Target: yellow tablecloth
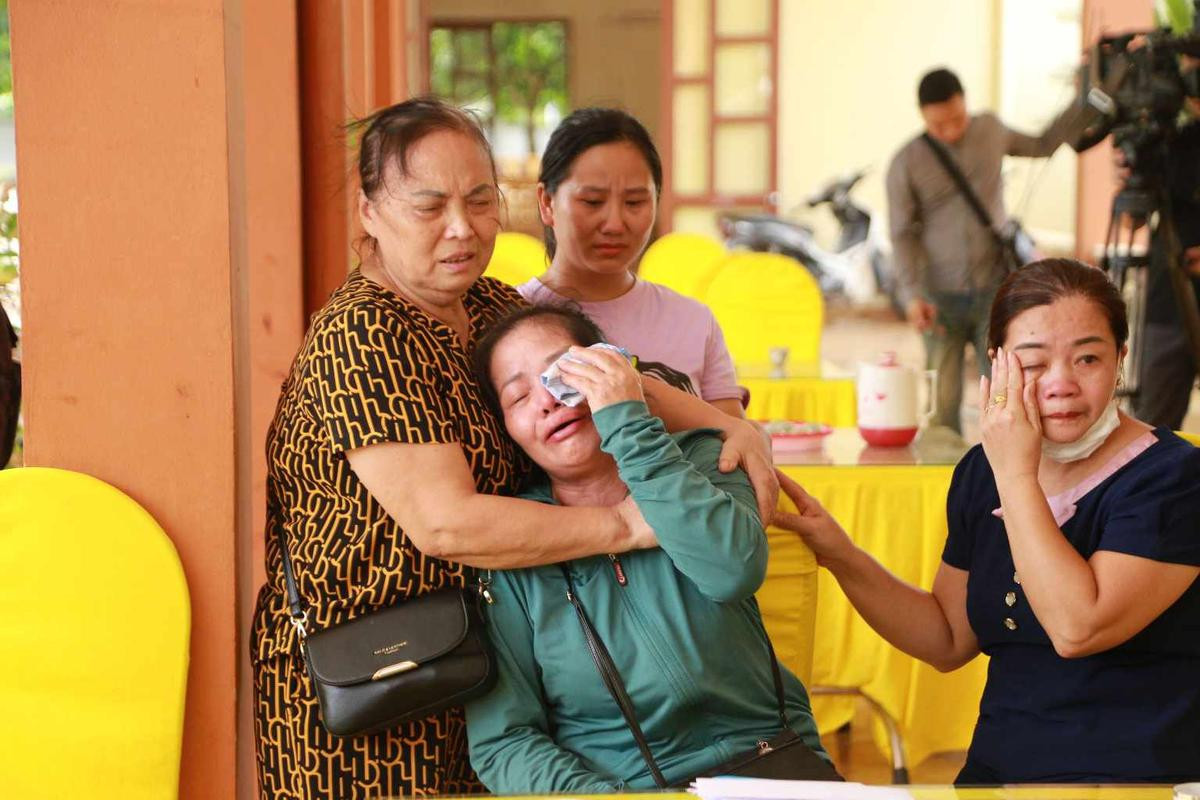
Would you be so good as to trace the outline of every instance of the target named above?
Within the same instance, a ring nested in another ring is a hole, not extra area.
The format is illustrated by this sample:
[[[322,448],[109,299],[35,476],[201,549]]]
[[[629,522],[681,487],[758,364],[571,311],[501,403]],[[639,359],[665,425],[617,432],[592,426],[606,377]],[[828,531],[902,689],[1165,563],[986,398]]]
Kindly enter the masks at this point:
[[[756,596],[765,625],[779,660],[801,679],[806,686],[812,684],[813,663],[818,607],[818,568],[812,552],[794,533],[772,527],[767,530],[770,554],[766,579]]]
[[[807,685],[857,686],[871,695],[896,719],[903,736],[910,766],[936,752],[967,749],[973,729],[986,673],[986,658],[981,657],[953,673],[943,674],[889,646],[857,615],[828,571],[820,573],[811,677]],[[800,483],[836,517],[859,544],[899,577],[927,589],[931,588],[946,536],[945,501],[953,469],[950,465],[784,466],[783,471]],[[804,578],[813,562],[794,534],[772,530],[769,536],[772,551],[767,580],[759,596],[767,626],[781,653],[802,653],[807,634],[803,612],[795,607],[802,598]],[[814,697],[813,707],[821,732],[833,731],[852,718],[853,699],[837,697]],[[788,626],[784,619],[792,613],[797,624]]]
[[[750,390],[750,400],[745,414],[750,419],[799,420],[824,423],[836,427],[852,427],[856,425],[856,399],[854,379],[849,377],[796,376],[778,379],[763,377],[744,377],[739,374],[738,383]]]

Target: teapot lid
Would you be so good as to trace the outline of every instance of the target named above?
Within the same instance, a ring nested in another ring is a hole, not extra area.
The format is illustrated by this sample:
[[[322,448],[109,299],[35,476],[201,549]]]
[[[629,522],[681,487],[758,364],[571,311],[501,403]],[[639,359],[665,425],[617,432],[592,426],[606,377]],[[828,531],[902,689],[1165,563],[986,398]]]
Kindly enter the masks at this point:
[[[897,352],[893,350],[882,351],[878,362],[878,366],[887,367],[896,367],[900,365],[899,362]]]

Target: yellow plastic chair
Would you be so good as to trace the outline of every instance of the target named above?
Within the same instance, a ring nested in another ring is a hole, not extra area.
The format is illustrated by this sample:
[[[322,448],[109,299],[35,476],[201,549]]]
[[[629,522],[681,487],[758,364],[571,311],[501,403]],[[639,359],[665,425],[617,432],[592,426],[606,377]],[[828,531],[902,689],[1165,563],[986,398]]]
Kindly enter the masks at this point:
[[[153,518],[129,497],[100,480],[75,472],[44,468],[0,470],[0,704],[6,721],[0,726],[0,796],[15,798],[163,799],[177,797],[190,631],[190,605],[184,574],[174,546]]]
[[[1192,433],[1187,433],[1180,431],[1176,431],[1177,435],[1196,446],[1200,446],[1200,434]]]
[[[779,254],[748,252],[740,252],[730,256],[720,264],[708,285],[704,298],[722,327],[727,345],[735,364],[765,364],[769,362],[769,349],[775,347],[788,347],[790,362],[814,363],[819,361],[824,309],[823,299],[815,279],[798,261]]]
[[[780,662],[790,669],[807,687],[811,687],[814,654],[818,580],[818,567],[813,553],[795,533],[771,526],[767,530],[770,553],[766,577],[756,596],[764,623]],[[786,497],[781,497],[781,503],[791,511],[795,508]]]
[[[705,288],[719,264],[728,254],[724,246],[717,240],[701,234],[672,232],[664,235],[651,244],[641,259],[638,274],[642,279],[666,286],[688,297],[703,300]]]
[[[525,233],[504,231],[498,234],[493,255],[483,275],[495,278],[513,286],[518,286],[543,273],[548,265],[545,247],[541,241]]]

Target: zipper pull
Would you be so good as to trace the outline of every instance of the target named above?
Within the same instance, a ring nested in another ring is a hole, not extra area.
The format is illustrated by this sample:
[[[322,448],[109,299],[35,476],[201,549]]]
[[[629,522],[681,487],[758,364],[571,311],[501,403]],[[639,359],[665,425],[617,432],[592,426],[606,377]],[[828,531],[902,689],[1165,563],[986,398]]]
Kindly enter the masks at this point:
[[[615,554],[610,553],[608,556],[612,564],[615,576],[617,581],[620,586],[624,587],[628,585],[628,580],[622,564],[619,559]]]

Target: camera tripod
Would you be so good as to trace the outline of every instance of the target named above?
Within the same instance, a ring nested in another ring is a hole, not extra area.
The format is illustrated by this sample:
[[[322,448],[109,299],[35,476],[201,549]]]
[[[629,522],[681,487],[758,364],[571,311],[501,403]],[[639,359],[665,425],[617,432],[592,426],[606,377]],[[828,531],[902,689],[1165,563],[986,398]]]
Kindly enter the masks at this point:
[[[1174,222],[1169,194],[1161,178],[1150,181],[1134,172],[1126,186],[1114,196],[1101,266],[1120,291],[1126,303],[1129,323],[1129,351],[1125,360],[1123,385],[1120,395],[1136,398],[1140,392],[1140,367],[1143,355],[1147,287],[1152,270],[1166,268],[1182,323],[1187,332],[1195,364],[1200,365],[1200,311],[1191,281],[1181,262],[1181,247]],[[1145,251],[1134,249],[1138,235],[1145,228],[1149,237]],[[1153,256],[1155,246],[1162,248],[1163,258],[1156,265]],[[1122,232],[1128,233],[1123,243]]]

